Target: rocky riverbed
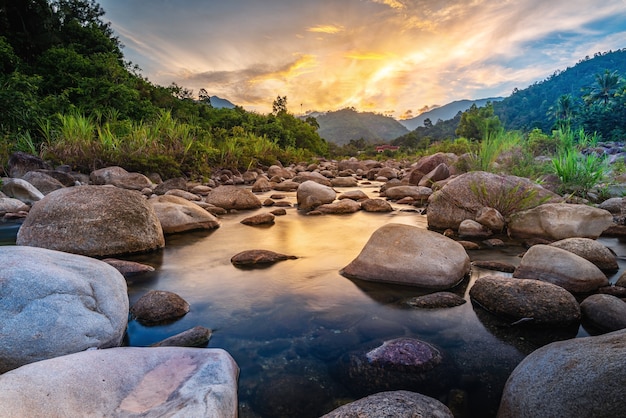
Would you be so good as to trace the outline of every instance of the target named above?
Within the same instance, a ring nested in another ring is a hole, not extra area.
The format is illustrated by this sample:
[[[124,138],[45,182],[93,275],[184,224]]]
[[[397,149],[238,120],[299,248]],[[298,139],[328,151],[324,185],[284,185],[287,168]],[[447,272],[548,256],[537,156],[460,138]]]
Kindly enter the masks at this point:
[[[103,367],[96,373],[109,383],[98,389],[102,399],[95,403],[92,385],[67,393],[55,388],[53,406],[58,413],[99,411],[120,415],[181,408],[211,408],[220,416],[350,416],[346,410],[378,416],[383,410],[397,417],[409,402],[413,412],[462,417],[553,415],[590,416],[609,414],[624,406],[617,387],[626,306],[622,259],[626,252],[619,239],[622,198],[598,206],[565,204],[561,197],[521,179],[484,173],[454,174],[447,155],[437,155],[405,167],[398,163],[344,161],[240,173],[224,170],[205,183],[149,178],[116,167],[81,176],[50,169],[31,158],[13,162],[10,178],[4,178],[0,206],[7,219],[24,219],[14,245],[0,247],[0,263],[14,289],[3,295],[3,333],[11,335],[0,347],[5,366],[0,385],[7,389],[28,376],[37,376],[38,385],[23,385],[0,400],[2,405],[19,413],[30,393],[57,387],[94,362],[117,361],[132,379],[119,380],[122,368]],[[147,348],[182,332],[171,344],[210,348]],[[555,389],[533,396],[530,387],[539,379]],[[533,204],[522,208],[515,200],[517,192]],[[512,204],[494,209],[504,194]],[[104,308],[114,295],[122,305]],[[192,393],[213,393],[221,396],[190,397]],[[96,324],[105,319],[111,330]]]

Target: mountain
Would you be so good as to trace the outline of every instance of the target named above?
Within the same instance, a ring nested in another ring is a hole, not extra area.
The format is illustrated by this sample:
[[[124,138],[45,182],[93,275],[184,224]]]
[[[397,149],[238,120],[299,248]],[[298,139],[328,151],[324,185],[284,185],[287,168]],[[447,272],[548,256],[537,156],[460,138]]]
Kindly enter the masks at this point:
[[[445,105],[423,113],[413,118],[398,121],[410,131],[414,130],[420,126],[424,126],[424,120],[429,119],[434,124],[439,120],[446,121],[454,118],[459,111],[463,112],[469,109],[474,104],[478,107],[485,106],[487,102],[494,102],[503,100],[504,99],[501,97],[488,98],[475,100],[463,100],[455,101]]]
[[[319,125],[318,134],[327,141],[342,145],[348,144],[352,140],[363,139],[372,143],[387,142],[409,132],[401,123],[390,117],[370,112],[358,112],[351,108],[347,108],[338,111],[328,112],[324,114],[320,115],[316,118]]]
[[[232,109],[236,107],[233,103],[226,99],[221,98],[217,96],[210,96],[210,102],[213,108],[225,108]]]

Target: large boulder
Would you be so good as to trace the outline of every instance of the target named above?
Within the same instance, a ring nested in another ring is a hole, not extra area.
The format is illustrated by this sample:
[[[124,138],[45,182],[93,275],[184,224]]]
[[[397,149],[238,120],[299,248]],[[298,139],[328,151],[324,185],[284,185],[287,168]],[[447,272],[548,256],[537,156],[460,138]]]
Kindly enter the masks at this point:
[[[432,193],[431,189],[427,187],[407,185],[400,185],[385,189],[384,196],[391,200],[399,200],[408,197],[418,201],[426,201]]]
[[[508,379],[504,389],[497,418],[564,417],[615,417],[622,416],[626,407],[623,384],[626,367],[626,331],[619,331],[602,336],[579,338],[549,344],[533,352],[518,365]]]
[[[318,211],[325,214],[341,214],[354,213],[362,209],[360,203],[350,199],[343,199],[335,202],[318,206],[316,209]]]
[[[42,171],[30,171],[21,178],[32,184],[38,190],[45,195],[55,190],[65,187],[60,181]]]
[[[559,248],[564,249],[582,257],[596,265],[600,270],[608,272],[618,271],[617,257],[610,249],[599,242],[589,238],[567,238],[565,239],[551,243],[550,245]]]
[[[26,204],[31,205],[40,200],[44,197],[43,193],[37,189],[34,185],[23,179],[17,178],[4,178],[0,180],[1,190],[6,196],[20,200]]]
[[[388,391],[374,394],[342,406],[326,414],[321,418],[366,418],[397,417],[399,418],[410,417],[452,418],[453,414],[446,406],[439,401],[430,397],[415,392],[405,391]]]
[[[573,293],[589,293],[609,284],[607,277],[591,262],[575,254],[560,248],[539,244],[531,247],[524,255],[519,265],[513,273],[513,277],[540,280],[558,285]]]
[[[242,210],[257,209],[261,207],[262,205],[261,201],[248,189],[230,185],[223,185],[214,189],[205,197],[205,201],[208,203],[227,210]]]
[[[537,237],[555,240],[577,237],[596,239],[609,227],[613,224],[613,217],[609,211],[581,204],[547,203],[531,209],[515,213],[510,219],[508,226],[508,234],[513,238],[532,238]]]
[[[162,248],[165,244],[162,228],[154,209],[145,200],[140,193],[114,187],[77,186],[57,190],[47,195],[33,206],[17,235],[17,244],[39,247],[97,257],[101,257],[132,253],[146,252]]]
[[[427,219],[429,227],[435,229],[449,229],[457,230],[461,222],[466,219],[476,220],[476,216],[483,207],[490,207],[498,210],[505,218],[512,213],[534,207],[546,202],[561,200],[558,196],[527,179],[514,176],[503,176],[490,173],[477,171],[464,174],[452,179],[441,189],[430,195]]]
[[[0,265],[2,287],[0,285],[0,333],[2,340],[0,347],[0,374],[29,363],[94,348],[104,348],[120,346],[126,330],[129,308],[126,281],[118,271],[106,263],[92,258],[34,247],[2,246],[0,250]]]
[[[298,209],[303,210],[308,210],[313,209],[323,204],[332,203],[336,197],[336,192],[330,187],[319,183],[315,181],[306,181],[301,183],[297,190],[296,194],[298,206]]]
[[[383,226],[374,232],[357,258],[342,270],[342,274],[350,278],[379,282],[384,282],[415,286],[432,289],[446,289],[451,288],[458,284],[470,272],[470,260],[462,245],[440,234],[425,229],[407,225],[391,223]]]
[[[188,302],[178,295],[172,292],[166,291],[151,290],[136,301],[134,305],[130,308],[130,312],[134,318],[143,324],[148,325],[171,322],[184,316],[189,312],[190,306]]]
[[[20,178],[28,172],[34,170],[47,168],[47,164],[39,157],[18,151],[10,155],[8,165],[7,163],[9,176],[15,178]]]
[[[481,306],[492,313],[512,322],[520,320],[527,320],[536,325],[566,326],[578,322],[581,316],[581,312],[577,301],[571,293],[559,286],[537,280],[521,279],[516,279],[498,276],[485,276],[477,279],[470,291],[470,298]]]
[[[615,296],[606,294],[594,294],[583,300],[580,306],[584,320],[598,330],[605,332],[615,331],[626,328],[626,302]]]
[[[154,209],[165,234],[169,234],[187,231],[204,229],[208,230],[218,228],[220,224],[216,217],[196,204],[179,196],[167,195],[156,196],[148,200]]]
[[[221,349],[167,347],[155,348],[121,347],[104,350],[87,351],[31,364],[0,376],[0,407],[3,416],[20,417],[117,417],[160,416],[229,418],[237,416],[237,389],[238,367],[230,355]]]

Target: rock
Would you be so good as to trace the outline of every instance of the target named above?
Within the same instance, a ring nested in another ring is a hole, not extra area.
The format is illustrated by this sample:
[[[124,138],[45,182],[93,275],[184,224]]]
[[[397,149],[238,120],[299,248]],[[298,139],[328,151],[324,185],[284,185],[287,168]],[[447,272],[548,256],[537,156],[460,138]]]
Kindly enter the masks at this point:
[[[336,193],[332,188],[313,181],[305,181],[298,187],[296,197],[297,197],[298,209],[303,210],[311,210],[323,204],[332,203],[336,197]]]
[[[361,190],[352,190],[341,194],[338,198],[339,200],[348,199],[354,200],[357,201],[361,201],[369,199],[368,195],[366,194]]]
[[[382,199],[368,199],[361,202],[361,207],[364,211],[369,212],[392,212],[393,208],[390,203]]]
[[[6,197],[0,197],[0,215],[4,215],[5,213],[9,213],[18,212],[29,208],[25,203],[20,200],[12,198]]]
[[[456,286],[470,271],[470,261],[463,247],[455,241],[440,234],[420,228],[408,225],[390,223],[380,228],[374,232],[356,259],[343,269],[341,273],[350,278],[372,281],[401,284],[441,290]]]
[[[516,279],[498,276],[485,276],[477,279],[469,292],[471,299],[488,311],[512,322],[529,318],[528,324],[536,325],[567,326],[579,321],[581,315],[578,303],[571,293],[559,286],[537,280],[523,279]]]
[[[31,205],[40,200],[44,197],[43,193],[30,183],[25,180],[18,178],[3,178],[0,183],[2,192],[8,197],[17,199],[29,205]]]
[[[432,170],[426,174],[420,179],[418,184],[419,186],[430,187],[435,183],[439,181],[447,179],[450,175],[450,171],[448,165],[444,163],[441,163]]]
[[[238,368],[231,356],[222,349],[209,349],[172,347],[152,348],[123,347],[104,350],[92,350],[31,364],[0,376],[0,407],[4,416],[21,417],[80,417],[146,416],[215,417],[233,417],[237,415],[237,386]]]
[[[476,222],[481,224],[495,233],[499,233],[503,231],[506,224],[505,220],[501,213],[497,210],[493,208],[488,207],[484,207],[479,209],[476,215]]]
[[[209,342],[212,335],[212,330],[201,326],[196,326],[193,328],[165,339],[152,345],[151,347],[168,347],[172,346],[181,347],[200,347],[198,348],[206,347]]]
[[[546,245],[539,244],[533,246],[527,251],[513,274],[513,277],[540,280],[558,285],[573,293],[582,293],[593,292],[600,287],[609,285],[607,277],[595,265],[581,257],[566,250]]]
[[[144,264],[125,260],[121,260],[112,258],[107,258],[102,260],[104,262],[110,265],[115,268],[126,278],[155,271],[154,267]]]
[[[583,315],[583,319],[597,329],[603,332],[608,332],[615,331],[626,328],[626,302],[615,296],[604,294],[595,294],[584,299],[580,306]]]
[[[269,212],[275,216],[285,216],[287,213],[286,209],[282,208],[278,208]]]
[[[166,193],[170,190],[175,190],[175,189],[187,191],[187,183],[185,179],[180,177],[178,178],[173,178],[166,180],[163,182],[158,184],[154,189],[154,193],[158,195],[162,195]]]
[[[502,176],[485,172],[476,171],[461,175],[449,181],[429,198],[429,206],[427,216],[428,226],[431,228],[444,230],[448,228],[457,229],[462,221],[466,219],[476,220],[477,213],[484,207],[490,207],[499,211],[505,218],[512,213],[534,207],[547,201],[561,201],[560,197],[527,179],[514,176]]]
[[[282,182],[273,184],[273,189],[277,191],[288,192],[295,192],[299,187],[300,185],[301,184],[291,180],[287,180]]]
[[[391,200],[399,200],[408,197],[410,197],[417,201],[425,201],[429,198],[433,191],[428,187],[404,185],[405,186],[399,186],[393,187],[386,189],[384,193],[387,198]]]
[[[272,186],[268,179],[267,178],[263,176],[259,176],[254,183],[251,190],[255,193],[262,192],[267,192],[271,190],[272,190]]]
[[[331,186],[334,187],[357,187],[358,185],[357,180],[353,177],[338,177],[331,179]]]
[[[361,210],[361,206],[358,202],[348,199],[341,200],[331,203],[318,206],[316,209],[318,211],[325,214],[342,214],[353,213],[357,212]]]
[[[140,173],[127,173],[122,175],[117,176],[113,176],[104,184],[109,184],[121,188],[131,190],[135,190],[140,191],[146,188],[152,188],[152,183],[150,179],[144,175]]]
[[[499,271],[507,273],[513,273],[516,267],[514,265],[506,263],[496,261],[482,260],[477,260],[472,262],[472,266],[485,269]]]
[[[275,215],[268,213],[262,213],[243,219],[240,223],[251,226],[266,225],[270,225],[274,224],[275,220]]]
[[[626,400],[623,394],[623,378],[626,367],[626,331],[618,331],[608,334],[595,337],[578,338],[552,343],[538,349],[525,358],[515,369],[505,385],[497,418],[544,417],[620,417],[626,407]]]
[[[103,185],[110,184],[113,179],[117,177],[122,177],[130,173],[123,168],[118,166],[111,166],[100,169],[92,171],[89,176],[91,184],[96,185]]]
[[[575,237],[596,239],[609,227],[613,224],[613,216],[607,211],[582,204],[548,203],[526,211],[516,213],[512,216],[508,225],[508,233],[510,237],[520,239],[536,237],[558,240]]]
[[[9,157],[8,166],[8,172],[10,177],[15,178],[20,178],[30,171],[47,168],[46,163],[41,158],[19,151],[14,153]]]
[[[312,181],[325,186],[330,187],[332,186],[331,182],[325,177],[321,174],[317,172],[301,172],[293,178],[293,181],[301,184],[308,181]]]
[[[374,394],[342,406],[322,416],[322,418],[365,418],[398,417],[398,418],[409,417],[453,418],[452,412],[443,404],[439,401],[430,397],[415,392],[403,391],[388,391]]]
[[[205,199],[206,202],[227,210],[243,210],[256,209],[262,206],[261,201],[248,189],[241,188],[236,186],[231,186],[227,185],[217,187],[208,194]]]
[[[175,293],[164,291],[151,290],[136,301],[130,309],[130,313],[141,323],[148,325],[154,325],[175,320],[185,315],[189,312],[189,305],[185,300]]]
[[[164,193],[165,196],[175,196],[180,197],[186,200],[194,202],[198,202],[202,201],[202,199],[199,195],[180,189],[171,189]]]
[[[196,230],[209,230],[219,228],[220,224],[216,217],[206,210],[184,198],[173,195],[165,194],[160,196],[156,196],[148,200],[155,212],[161,224],[164,234],[170,234]]]
[[[41,171],[30,171],[24,175],[22,179],[27,181],[43,194],[45,195],[55,190],[65,187],[61,182],[45,173]]]
[[[236,266],[243,266],[264,265],[273,264],[280,261],[298,258],[295,256],[282,254],[267,250],[247,250],[237,254],[231,258],[231,263]]]
[[[459,224],[458,233],[459,237],[484,238],[491,236],[493,234],[492,231],[481,224],[475,221],[470,219],[466,219]]]
[[[394,168],[390,167],[383,167],[377,172],[377,176],[380,178],[381,177],[390,180],[398,178],[398,172],[399,171]]]
[[[606,210],[612,214],[617,215],[621,215],[626,205],[625,199],[622,197],[614,197],[606,200],[598,205],[598,208],[601,209]]]
[[[204,196],[208,195],[211,192],[213,188],[210,187],[206,185],[198,184],[200,185],[196,185],[191,188],[190,192],[197,195]],[[182,190],[180,189],[172,189],[175,190]]]
[[[466,303],[465,299],[451,292],[437,292],[430,294],[411,298],[405,301],[404,304],[415,308],[431,309],[448,308],[458,306]]]
[[[466,250],[478,250],[480,249],[480,245],[474,242],[462,240],[458,240],[460,241],[456,241]]]
[[[126,330],[128,314],[128,301],[126,281],[118,271],[107,264],[92,258],[39,248],[15,246],[0,246],[0,267],[2,282],[0,289],[0,333],[2,340],[0,347],[0,374],[29,363],[86,350],[93,347],[104,348],[120,346]]]
[[[267,173],[268,177],[272,177],[276,176],[280,177],[284,179],[290,179],[294,177],[294,173],[291,171],[280,166],[276,165],[273,165],[268,168]]]
[[[430,172],[434,169],[441,164],[448,163],[448,157],[443,153],[439,152],[434,154],[420,158],[414,165],[414,171],[420,172],[424,175]],[[410,183],[413,184],[413,182]]]
[[[156,250],[164,247],[165,243],[162,228],[154,209],[139,193],[113,187],[77,186],[58,190],[49,194],[34,205],[17,234],[17,244],[40,247],[96,257],[103,257]]]
[[[600,270],[608,272],[613,272],[618,270],[617,258],[611,250],[602,244],[590,238],[569,238],[549,244],[552,246],[563,249],[571,252],[582,257],[596,265]]]

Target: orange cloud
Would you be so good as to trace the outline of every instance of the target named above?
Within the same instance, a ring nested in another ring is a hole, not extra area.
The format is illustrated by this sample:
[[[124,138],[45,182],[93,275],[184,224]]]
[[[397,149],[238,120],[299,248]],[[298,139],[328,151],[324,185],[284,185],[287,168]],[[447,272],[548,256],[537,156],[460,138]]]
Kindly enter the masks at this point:
[[[332,25],[317,25],[319,26],[310,27],[306,30],[309,32],[317,33],[334,34],[341,32],[345,29],[344,28],[340,26]]]

